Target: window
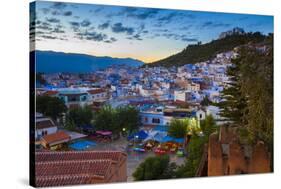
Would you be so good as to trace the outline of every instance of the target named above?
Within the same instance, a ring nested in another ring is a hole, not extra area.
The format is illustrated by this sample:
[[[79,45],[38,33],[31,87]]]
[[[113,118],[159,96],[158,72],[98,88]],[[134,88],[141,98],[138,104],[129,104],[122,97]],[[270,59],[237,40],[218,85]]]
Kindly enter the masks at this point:
[[[152,121],[152,123],[158,123],[159,124],[160,123],[160,119],[158,118],[153,118]]]
[[[148,122],[148,118],[146,117],[144,117],[144,122],[148,123],[146,122]]]
[[[47,129],[46,131],[42,131],[42,136],[44,136],[48,134]]]
[[[86,101],[87,97],[86,96],[82,96],[82,100],[81,98],[82,101]]]

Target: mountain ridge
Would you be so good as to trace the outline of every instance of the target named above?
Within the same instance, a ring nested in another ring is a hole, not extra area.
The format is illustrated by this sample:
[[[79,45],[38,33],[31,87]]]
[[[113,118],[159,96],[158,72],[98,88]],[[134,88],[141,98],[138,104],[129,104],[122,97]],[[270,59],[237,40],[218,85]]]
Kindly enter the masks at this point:
[[[145,63],[137,59],[129,58],[118,58],[107,56],[94,56],[85,54],[75,53],[69,53],[52,51],[48,51],[37,50],[29,52],[34,55],[36,62],[36,72],[51,73],[65,72],[72,73],[87,73],[101,69],[104,69],[112,65],[125,65],[135,67],[141,66]]]
[[[236,34],[232,35],[228,35],[223,38],[216,39],[204,44],[201,43],[189,45],[184,49],[178,53],[172,55],[160,60],[147,64],[149,67],[160,66],[166,67],[177,66],[181,66],[185,64],[192,64],[209,60],[215,57],[219,53],[226,52],[238,46],[247,44],[251,42],[258,43],[263,41],[268,37],[258,32],[253,33],[249,32],[250,33]]]

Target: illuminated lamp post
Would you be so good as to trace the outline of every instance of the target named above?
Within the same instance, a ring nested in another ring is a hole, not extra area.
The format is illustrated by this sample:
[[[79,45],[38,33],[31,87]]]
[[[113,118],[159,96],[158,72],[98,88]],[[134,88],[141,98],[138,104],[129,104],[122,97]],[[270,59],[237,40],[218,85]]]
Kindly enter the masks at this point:
[[[139,137],[137,134],[134,138],[134,147],[135,145],[135,139],[138,139]]]

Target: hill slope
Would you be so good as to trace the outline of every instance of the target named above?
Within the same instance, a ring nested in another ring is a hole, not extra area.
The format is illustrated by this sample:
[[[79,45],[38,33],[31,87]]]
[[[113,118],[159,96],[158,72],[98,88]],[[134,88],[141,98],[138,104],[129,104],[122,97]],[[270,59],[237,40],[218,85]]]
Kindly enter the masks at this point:
[[[67,53],[48,51],[34,51],[30,53],[35,53],[36,65],[36,72],[53,73],[61,72],[78,73],[85,73],[97,70],[106,68],[112,65],[125,65],[129,66],[136,67],[143,65],[144,63],[138,60],[133,59],[129,58],[121,58],[103,57],[99,57],[82,54]]]
[[[262,33],[257,32],[257,33],[238,34],[227,36],[223,38],[211,41],[211,42],[203,44],[190,45],[188,46],[182,51],[176,54],[155,62],[148,64],[149,67],[158,66],[170,67],[173,66],[179,66],[190,63],[191,64],[208,60],[212,58],[217,54],[223,52],[229,51],[238,46],[246,44],[250,42],[256,43],[261,42],[266,38],[266,36],[261,34]]]

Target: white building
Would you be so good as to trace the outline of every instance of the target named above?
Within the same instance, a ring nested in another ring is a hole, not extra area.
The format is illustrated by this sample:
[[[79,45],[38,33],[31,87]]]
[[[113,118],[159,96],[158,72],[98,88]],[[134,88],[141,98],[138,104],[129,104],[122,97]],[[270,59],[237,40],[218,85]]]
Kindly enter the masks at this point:
[[[196,92],[200,91],[200,84],[196,83],[189,83],[187,86],[187,90],[191,91],[195,91]]]
[[[40,140],[43,136],[56,133],[58,129],[57,127],[54,123],[50,118],[42,117],[36,117],[36,118],[35,122],[36,120],[35,133],[35,138],[36,140]]]
[[[107,98],[107,94],[106,90],[102,89],[98,88],[100,89],[92,89],[87,91],[89,94],[89,100],[92,101],[99,101],[106,100]]]
[[[179,90],[175,90],[174,93],[174,101],[181,101],[186,102],[186,91]]]
[[[200,109],[196,112],[197,121],[198,120],[204,120],[206,118],[206,114],[205,111],[204,111]]]

